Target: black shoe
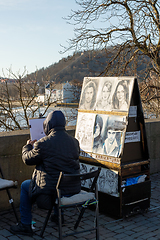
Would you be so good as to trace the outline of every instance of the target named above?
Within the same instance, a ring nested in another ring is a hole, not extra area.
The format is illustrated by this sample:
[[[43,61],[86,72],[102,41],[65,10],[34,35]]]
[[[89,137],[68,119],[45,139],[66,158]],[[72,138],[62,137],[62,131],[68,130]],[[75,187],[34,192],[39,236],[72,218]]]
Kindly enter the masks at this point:
[[[27,225],[23,224],[21,222],[16,225],[10,227],[10,231],[14,234],[18,234],[23,235],[32,236],[33,235],[33,231],[31,227],[31,225]]]
[[[52,215],[51,216],[50,220],[58,225],[58,215],[54,214]],[[63,225],[64,223],[64,215],[61,215],[62,223]]]

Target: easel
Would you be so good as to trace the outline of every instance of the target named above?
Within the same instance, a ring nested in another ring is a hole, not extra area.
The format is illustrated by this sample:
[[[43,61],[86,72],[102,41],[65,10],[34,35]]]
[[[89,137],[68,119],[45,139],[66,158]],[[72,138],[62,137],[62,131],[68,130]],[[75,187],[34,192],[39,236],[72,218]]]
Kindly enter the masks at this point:
[[[99,184],[99,190],[100,212],[108,213],[116,217],[128,216],[138,212],[147,210],[150,206],[151,187],[150,174],[150,164],[145,127],[143,112],[137,79],[133,77],[121,77],[117,78],[111,77],[102,77],[98,78],[92,77],[90,78],[84,78],[79,108],[78,113],[75,137],[80,141],[80,138],[78,134],[79,127],[81,127],[82,119],[89,118],[93,119],[93,123],[91,123],[92,128],[90,127],[90,134],[92,141],[88,141],[88,147],[80,143],[81,151],[80,157],[81,167],[81,171],[89,171],[94,168],[100,166],[102,169],[99,179],[103,178]],[[121,153],[117,156],[107,155],[103,152],[95,153],[93,151],[93,137],[96,119],[97,115],[101,116],[104,123],[110,116],[114,121],[115,123],[118,118],[122,122],[124,116],[126,127],[121,132],[123,136],[121,139]],[[129,95],[126,109],[122,110],[114,107],[117,105],[114,103],[115,99],[115,94],[118,84],[123,81],[129,86]],[[96,98],[95,105],[92,109],[83,109],[83,105],[81,105],[83,92],[89,81],[94,82],[97,90],[94,94]],[[111,96],[112,106],[110,109],[105,109],[101,110],[96,107],[96,104],[99,100],[102,94],[102,83],[106,82],[110,81],[112,84]],[[132,180],[132,184],[126,185],[129,180]],[[109,185],[112,184],[112,193],[109,189]],[[136,179],[144,180],[141,182],[135,182]],[[87,121],[85,125],[89,122]]]

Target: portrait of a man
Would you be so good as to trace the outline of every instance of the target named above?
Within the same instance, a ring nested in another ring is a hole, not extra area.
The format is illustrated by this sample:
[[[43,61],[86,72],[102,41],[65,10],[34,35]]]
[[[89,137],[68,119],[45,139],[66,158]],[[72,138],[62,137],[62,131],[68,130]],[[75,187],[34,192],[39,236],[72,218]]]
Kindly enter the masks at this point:
[[[125,127],[125,122],[121,122],[124,124],[117,123],[121,121],[117,121],[119,120],[115,118],[117,117],[108,117],[108,121],[107,119],[105,130],[106,134],[105,140],[103,146],[103,154],[107,154],[106,155],[115,157],[119,157],[120,153],[121,153],[122,143],[123,132]]]

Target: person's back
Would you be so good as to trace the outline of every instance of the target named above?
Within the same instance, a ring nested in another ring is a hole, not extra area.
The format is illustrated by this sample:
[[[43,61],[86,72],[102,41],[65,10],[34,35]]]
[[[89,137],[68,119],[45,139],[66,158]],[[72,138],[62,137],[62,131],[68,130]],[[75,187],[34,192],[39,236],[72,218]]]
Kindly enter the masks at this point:
[[[48,137],[46,137],[39,141],[39,146],[41,149],[41,153],[43,157],[43,165],[46,171],[50,174],[54,171],[59,173],[61,171],[65,173],[74,173],[78,171],[79,171],[79,145],[76,139],[70,136],[66,131],[59,129],[58,130],[54,130],[50,133]]]
[[[32,195],[38,195],[39,193],[48,194],[55,189],[60,172],[73,174],[79,173],[79,152],[80,152],[78,140],[69,135],[68,134],[65,129],[65,117],[61,111],[54,111],[49,114],[43,124],[44,126],[44,131],[47,136],[34,143],[34,149],[28,152],[28,145],[24,146],[22,152],[22,159],[27,165],[31,165],[35,164],[35,160],[37,161],[37,165],[32,178],[35,184],[31,187],[34,188],[34,193],[32,190]],[[80,186],[75,186],[71,193],[78,193],[80,190]],[[70,188],[66,186],[61,193],[70,192]],[[35,181],[38,177],[39,181]]]
[[[33,175],[31,180],[27,180],[22,183],[21,190],[21,200],[24,199],[20,204],[21,214],[21,222],[19,225],[11,227],[11,230],[13,233],[26,234],[27,236],[28,230],[30,235],[32,234],[30,227],[32,217],[31,212],[31,204],[36,201],[38,206],[47,209],[51,207],[56,198],[56,186],[59,175],[60,172],[74,174],[79,173],[80,166],[79,165],[79,155],[80,151],[79,144],[78,140],[71,136],[66,132],[65,127],[66,122],[63,113],[60,111],[54,111],[49,114],[43,124],[44,130],[46,136],[38,141],[28,140],[26,145],[22,148],[22,158],[25,164],[30,165],[36,165]],[[62,191],[61,190],[62,195],[68,194],[70,195],[78,193],[81,189],[80,182],[76,182],[72,187],[64,185]]]

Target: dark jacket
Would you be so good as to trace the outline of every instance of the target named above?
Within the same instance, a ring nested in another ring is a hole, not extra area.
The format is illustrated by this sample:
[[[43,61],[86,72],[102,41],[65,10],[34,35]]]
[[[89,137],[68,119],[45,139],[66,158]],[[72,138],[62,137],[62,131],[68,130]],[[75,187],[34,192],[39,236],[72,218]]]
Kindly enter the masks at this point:
[[[80,151],[79,146],[79,142],[65,131],[65,117],[61,111],[54,111],[49,114],[44,122],[44,130],[47,136],[34,143],[34,149],[31,144],[25,145],[22,150],[22,158],[25,164],[30,165],[36,165],[34,172],[32,176],[31,187],[31,197],[36,198],[40,194],[55,194],[55,189],[60,172],[75,174],[75,173],[79,173],[79,155]],[[74,187],[71,190],[70,186],[63,186],[62,193],[63,195],[68,194],[72,194],[80,192],[80,183],[75,183]]]

